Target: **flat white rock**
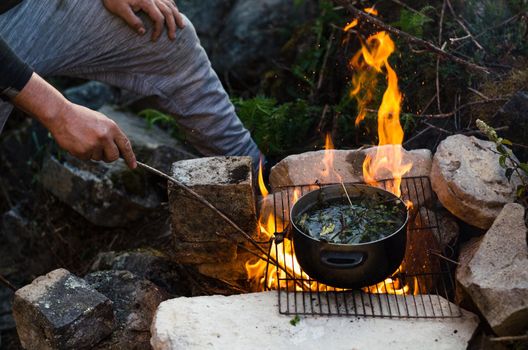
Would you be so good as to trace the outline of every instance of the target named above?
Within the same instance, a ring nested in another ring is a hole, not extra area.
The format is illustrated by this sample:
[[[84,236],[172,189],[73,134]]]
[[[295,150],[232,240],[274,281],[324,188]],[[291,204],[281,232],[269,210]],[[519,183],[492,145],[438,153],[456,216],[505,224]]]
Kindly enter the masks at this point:
[[[422,149],[407,151],[400,146],[386,145],[384,146],[358,150],[337,150],[308,152],[287,157],[272,168],[270,175],[270,184],[275,190],[285,186],[311,185],[316,183],[325,184],[344,182],[363,182],[363,164],[367,156],[374,157],[379,149],[391,153],[401,151],[401,164],[412,164],[410,171],[403,176],[408,177],[429,176],[431,170],[432,156],[430,150]],[[377,180],[390,179],[394,176],[384,168],[376,176]],[[325,160],[325,156],[333,158],[331,162]]]
[[[516,199],[516,188],[522,181],[514,174],[509,182],[505,175],[505,169],[501,168],[499,164],[500,155],[496,152],[494,143],[463,135],[453,135],[441,142],[434,157],[431,173],[431,180],[432,186],[443,206],[456,216],[467,223],[482,229],[488,229],[499,214],[505,204],[512,202]]]
[[[432,350],[441,349],[449,350],[465,349],[478,325],[477,316],[463,310],[463,317],[450,319],[398,319],[301,316],[300,322],[294,327],[290,322],[293,316],[279,315],[277,303],[277,292],[265,292],[226,297],[218,296],[173,299],[162,303],[159,307],[151,328],[151,344],[155,350],[196,349],[289,349],[317,350],[324,349],[340,350],[361,349],[377,350],[424,349]],[[446,300],[441,301],[447,305]]]

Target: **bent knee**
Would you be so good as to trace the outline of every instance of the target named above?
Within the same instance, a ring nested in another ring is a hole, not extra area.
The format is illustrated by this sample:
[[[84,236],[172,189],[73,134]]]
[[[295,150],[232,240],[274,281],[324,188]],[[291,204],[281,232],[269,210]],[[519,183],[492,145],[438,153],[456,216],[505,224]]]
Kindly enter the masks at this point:
[[[188,17],[183,14],[182,15],[184,22],[184,28],[177,30],[175,42],[183,46],[190,46],[194,45],[199,44],[200,41],[195,28],[193,24]]]

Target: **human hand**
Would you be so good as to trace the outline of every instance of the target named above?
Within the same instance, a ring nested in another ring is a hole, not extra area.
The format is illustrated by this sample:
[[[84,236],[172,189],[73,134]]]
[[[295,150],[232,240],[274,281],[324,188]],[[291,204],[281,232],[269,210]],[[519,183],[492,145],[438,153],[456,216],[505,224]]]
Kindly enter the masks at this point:
[[[157,41],[161,35],[165,24],[168,30],[168,36],[171,40],[175,40],[175,34],[177,27],[184,28],[184,20],[173,0],[103,0],[103,3],[107,10],[121,18],[131,27],[141,35],[145,34],[146,30],[143,21],[135,14],[140,11],[144,11],[150,17],[154,24],[154,29],[151,37],[153,41]]]
[[[116,123],[102,114],[72,103],[65,99],[57,90],[38,75],[34,73],[29,81],[23,89],[12,101],[15,105],[40,121],[51,133],[59,145],[74,156],[84,160],[91,160],[113,162],[122,156],[129,167],[133,169],[137,167],[136,159],[129,140]]]
[[[115,122],[102,114],[89,109],[82,106],[71,103],[67,103],[66,105],[47,126],[58,145],[77,158],[84,160],[104,161],[109,163],[118,160],[121,155],[129,167],[133,169],[137,167],[136,159],[129,140]]]

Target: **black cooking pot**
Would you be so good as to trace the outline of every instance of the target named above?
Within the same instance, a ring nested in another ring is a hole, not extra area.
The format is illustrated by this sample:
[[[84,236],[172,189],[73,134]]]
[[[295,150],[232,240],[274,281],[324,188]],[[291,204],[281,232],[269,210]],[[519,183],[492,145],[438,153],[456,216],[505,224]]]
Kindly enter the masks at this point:
[[[293,241],[295,254],[300,265],[311,278],[333,287],[344,288],[360,288],[373,285],[382,281],[393,274],[401,264],[405,255],[406,239],[407,235],[406,231],[409,215],[407,210],[404,223],[398,230],[382,239],[370,242],[357,244],[343,244],[331,243],[319,240],[307,234],[294,224],[295,219],[322,201],[330,201],[347,198],[342,185],[331,185],[309,193],[299,199],[292,208],[290,218],[293,235]],[[345,186],[350,197],[377,195],[388,200],[394,199],[401,202],[400,198],[389,192],[379,188],[363,185],[350,184]]]

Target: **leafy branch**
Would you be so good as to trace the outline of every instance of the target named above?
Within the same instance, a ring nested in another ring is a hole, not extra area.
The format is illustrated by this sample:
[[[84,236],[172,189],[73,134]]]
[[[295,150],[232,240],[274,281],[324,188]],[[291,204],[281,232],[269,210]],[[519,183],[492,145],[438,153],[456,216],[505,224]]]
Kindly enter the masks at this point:
[[[495,129],[488,125],[486,123],[479,119],[476,124],[480,131],[487,136],[489,140],[495,143],[497,151],[500,154],[499,163],[502,168],[506,170],[506,176],[509,182],[514,172],[518,177],[522,183],[522,184],[517,187],[517,195],[519,199],[523,198],[527,195],[528,185],[527,181],[528,175],[528,164],[518,161],[514,154],[507,146],[513,146],[512,142],[506,139],[499,137],[496,132]]]

